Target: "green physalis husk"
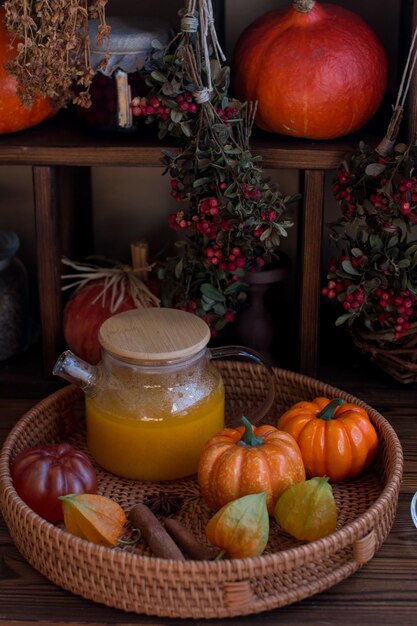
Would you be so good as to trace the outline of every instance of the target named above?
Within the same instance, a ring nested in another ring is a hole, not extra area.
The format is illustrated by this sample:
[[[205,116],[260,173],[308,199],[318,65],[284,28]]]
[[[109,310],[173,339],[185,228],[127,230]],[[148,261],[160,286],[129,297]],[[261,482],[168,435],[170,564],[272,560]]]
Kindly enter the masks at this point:
[[[209,521],[206,528],[206,535],[210,542],[222,550],[219,557],[224,554],[229,558],[239,558],[252,557],[261,555],[267,545],[269,533],[269,518],[266,503],[266,492],[243,496],[224,505]]]
[[[337,510],[332,488],[327,477],[316,477],[296,484],[288,488],[277,501],[275,508],[275,518],[283,530],[299,540],[306,541],[312,541],[327,536],[336,530],[337,516]]]

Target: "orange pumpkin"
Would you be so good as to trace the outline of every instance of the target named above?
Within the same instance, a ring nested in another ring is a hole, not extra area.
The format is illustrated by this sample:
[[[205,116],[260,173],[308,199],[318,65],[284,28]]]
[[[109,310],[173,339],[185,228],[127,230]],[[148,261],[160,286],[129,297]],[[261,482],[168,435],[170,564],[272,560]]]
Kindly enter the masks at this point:
[[[203,448],[200,458],[198,472],[198,479],[201,495],[210,508],[217,510],[233,500],[254,493],[267,492],[267,506],[269,514],[273,515],[275,503],[284,490],[292,485],[305,479],[305,471],[299,448],[292,436],[269,425],[253,427],[246,418],[242,418],[243,426],[236,428],[226,428],[208,441]]]
[[[362,126],[376,113],[387,88],[388,64],[386,51],[375,33],[360,16],[342,7],[330,4],[320,4],[314,0],[294,0],[290,8],[270,11],[250,25],[242,34],[236,46],[232,63],[234,92],[240,100],[258,101],[256,124],[264,130],[281,134],[314,139],[329,139],[349,134]]]
[[[345,402],[339,398],[331,400],[324,397],[317,397],[310,402],[304,401],[296,403],[280,417],[277,423],[277,427],[292,435],[299,445],[306,471],[308,477],[328,476],[331,481],[337,482],[349,477],[354,477],[361,473],[373,460],[378,448],[378,436],[365,409],[355,404]]]
[[[5,66],[13,60],[14,56],[13,48],[10,48],[11,44],[11,38],[5,26],[5,12],[4,8],[0,7],[0,134],[15,132],[35,125],[52,116],[55,112],[48,98],[44,97],[37,97],[30,108],[23,106],[17,92],[17,82],[16,78],[7,72]]]

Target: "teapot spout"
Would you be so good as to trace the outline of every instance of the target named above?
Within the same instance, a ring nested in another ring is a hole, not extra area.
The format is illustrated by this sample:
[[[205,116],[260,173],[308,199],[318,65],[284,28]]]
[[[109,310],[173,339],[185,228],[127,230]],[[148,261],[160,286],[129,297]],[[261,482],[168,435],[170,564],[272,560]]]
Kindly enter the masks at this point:
[[[91,395],[96,386],[98,375],[98,368],[88,363],[74,354],[69,349],[60,355],[53,369],[53,374],[79,386],[86,394]]]

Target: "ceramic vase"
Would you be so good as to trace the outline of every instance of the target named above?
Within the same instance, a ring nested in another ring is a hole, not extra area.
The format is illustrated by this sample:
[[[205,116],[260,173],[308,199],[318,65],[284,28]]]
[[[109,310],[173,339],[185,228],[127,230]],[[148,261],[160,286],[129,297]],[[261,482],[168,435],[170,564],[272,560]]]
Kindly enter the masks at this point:
[[[276,311],[272,310],[275,306],[280,306],[276,298],[271,298],[272,303],[268,303],[268,298],[279,284],[288,279],[290,272],[290,262],[287,256],[281,255],[279,263],[274,267],[269,267],[258,272],[247,272],[244,280],[248,285],[248,294],[246,306],[238,315],[236,321],[236,328],[237,338],[240,343],[256,350],[271,362],[272,358],[270,353],[276,329]]]

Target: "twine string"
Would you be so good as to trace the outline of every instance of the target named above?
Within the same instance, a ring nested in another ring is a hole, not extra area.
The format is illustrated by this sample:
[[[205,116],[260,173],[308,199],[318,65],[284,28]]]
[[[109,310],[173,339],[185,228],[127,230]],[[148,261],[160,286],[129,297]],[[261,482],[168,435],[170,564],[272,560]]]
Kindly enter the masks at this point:
[[[198,18],[191,16],[183,16],[181,19],[181,29],[183,32],[187,32],[189,33],[193,32],[197,32],[198,30],[199,23]]]
[[[417,27],[416,27],[411,43],[402,77],[397,97],[397,100],[394,108],[399,107],[403,108],[405,104],[405,101],[411,82],[412,75],[416,64],[417,58],[417,51],[416,47],[417,37]]]
[[[198,31],[199,23],[198,19],[196,15],[196,0],[186,0],[185,7],[178,12],[181,18],[180,25],[182,31],[187,33],[196,32]]]
[[[411,41],[409,50],[397,95],[397,99],[393,108],[393,112],[385,136],[375,150],[380,156],[388,156],[393,150],[403,116],[404,108],[417,60],[417,27],[416,27]]]
[[[213,50],[218,60],[224,62],[226,58],[221,47],[219,42],[215,25],[214,15],[213,8],[211,0],[203,0],[204,5],[205,3],[205,8],[207,27],[209,33],[213,44]]]
[[[196,91],[192,94],[198,104],[204,104],[204,103],[209,101],[210,99],[210,91],[208,88],[204,88],[199,91]]]
[[[212,82],[211,67],[209,49],[209,41],[208,37],[209,31],[209,25],[207,17],[207,3],[211,4],[211,0],[199,0],[199,8],[200,30],[201,48],[205,64],[207,85],[206,86],[209,91],[213,90],[212,89]]]
[[[179,13],[181,17],[181,30],[185,33],[194,33],[199,32],[199,41],[201,50],[201,54],[204,61],[206,80],[206,84],[202,85],[201,72],[197,71],[195,63],[193,66],[193,76],[201,78],[195,83],[197,88],[194,95],[198,103],[202,104],[209,101],[213,87],[212,80],[212,70],[210,56],[211,51],[219,63],[224,62],[226,58],[221,48],[215,27],[212,0],[186,0],[184,8]]]

